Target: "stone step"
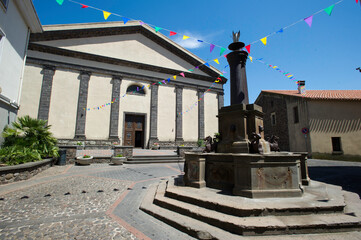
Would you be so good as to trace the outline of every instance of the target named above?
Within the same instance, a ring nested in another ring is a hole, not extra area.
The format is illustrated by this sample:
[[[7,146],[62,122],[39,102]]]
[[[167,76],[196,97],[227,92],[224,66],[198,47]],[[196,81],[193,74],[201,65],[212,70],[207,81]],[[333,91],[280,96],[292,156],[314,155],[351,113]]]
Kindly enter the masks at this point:
[[[166,159],[160,160],[143,160],[139,161],[131,160],[129,162],[129,158],[128,161],[123,162],[126,164],[144,164],[161,163],[184,163],[184,159],[180,160],[170,160]]]
[[[275,199],[275,201],[267,201],[267,199],[260,199],[256,200],[245,198],[232,197],[227,195],[219,196],[219,190],[211,189],[206,190],[193,188],[182,186],[179,187],[174,185],[174,184],[171,180],[167,185],[165,192],[165,196],[177,200],[222,213],[241,217],[258,216],[266,216],[270,215],[277,216],[300,215],[315,214],[343,213],[346,204],[342,195],[342,187],[331,185],[327,185],[327,196],[323,196],[319,193],[325,190],[325,185],[313,181],[311,185],[306,187],[304,195],[301,199],[296,198],[282,199]]]
[[[139,161],[143,160],[156,159],[158,160],[167,159],[179,160],[183,159],[183,158],[176,155],[151,155],[147,156],[143,155],[141,156],[132,156],[132,157],[128,159],[131,160],[135,160]]]
[[[199,222],[217,227],[227,232],[240,235],[270,235],[293,234],[317,233],[332,232],[337,232],[357,230],[361,230],[361,218],[356,216],[343,214],[320,214],[302,215],[280,216],[239,217],[222,213],[195,205],[183,202],[175,199],[169,198],[164,195],[166,190],[166,184],[164,180],[159,185],[153,198],[154,203],[160,207],[169,211],[174,215],[175,213],[180,214],[175,219],[179,219],[180,216],[187,217],[199,221]],[[162,219],[167,218],[167,214],[166,216],[161,216]],[[155,215],[160,215],[160,210]]]

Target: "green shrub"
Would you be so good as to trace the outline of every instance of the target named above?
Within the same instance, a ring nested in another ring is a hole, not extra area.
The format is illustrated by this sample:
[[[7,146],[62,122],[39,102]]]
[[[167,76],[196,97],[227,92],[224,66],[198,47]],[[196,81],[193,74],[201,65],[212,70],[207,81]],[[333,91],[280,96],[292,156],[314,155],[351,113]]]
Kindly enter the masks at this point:
[[[58,148],[56,145],[57,141],[52,135],[50,131],[50,125],[45,125],[48,123],[43,120],[30,118],[29,116],[19,117],[17,121],[12,123],[12,128],[8,126],[5,127],[2,135],[4,139],[3,147],[0,152],[0,160],[10,165],[33,161],[49,157],[59,157]],[[29,158],[29,160],[25,160],[25,158]]]
[[[92,157],[88,155],[84,155],[84,156],[81,157],[83,158],[90,158]]]
[[[123,157],[123,155],[121,154],[119,154],[114,157]]]
[[[200,147],[205,147],[205,144],[203,140],[199,139],[197,142],[197,146]]]
[[[41,160],[41,156],[37,150],[31,149],[14,145],[16,146],[5,147],[0,149],[0,162],[9,165],[14,165]]]

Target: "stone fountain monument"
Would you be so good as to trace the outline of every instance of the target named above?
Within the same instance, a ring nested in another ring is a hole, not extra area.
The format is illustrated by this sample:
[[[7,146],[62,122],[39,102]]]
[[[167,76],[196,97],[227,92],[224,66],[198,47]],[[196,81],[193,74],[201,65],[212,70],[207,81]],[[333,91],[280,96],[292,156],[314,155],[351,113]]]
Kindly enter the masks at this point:
[[[248,55],[246,51],[242,50],[245,45],[243,42],[239,42],[239,33],[233,33],[233,42],[228,47],[231,52],[226,56],[230,67],[231,101],[231,105],[220,109],[218,114],[219,128],[221,139],[218,144],[216,153],[187,153],[185,156],[185,172],[184,181],[187,186],[199,188],[207,187],[216,189],[232,191],[234,195],[252,198],[279,197],[297,197],[302,196],[301,162],[304,162],[305,156],[300,154],[274,152],[270,152],[269,147],[264,140],[262,128],[263,124],[263,115],[262,108],[255,104],[249,104],[246,71],[246,63]],[[250,153],[250,140],[255,134],[259,136],[263,147],[261,153]]]

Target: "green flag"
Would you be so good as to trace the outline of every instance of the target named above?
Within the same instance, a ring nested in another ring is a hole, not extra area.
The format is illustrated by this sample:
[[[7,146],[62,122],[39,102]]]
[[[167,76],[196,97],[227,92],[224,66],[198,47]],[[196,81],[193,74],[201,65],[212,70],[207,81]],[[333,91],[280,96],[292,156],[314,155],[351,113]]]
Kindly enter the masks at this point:
[[[331,5],[331,6],[323,10],[329,15],[330,17],[332,12],[332,11],[335,5]]]
[[[224,52],[225,50],[226,52],[226,49],[222,47],[220,53],[220,57]]]
[[[56,2],[60,5],[62,5],[64,1],[65,0],[56,0]]]

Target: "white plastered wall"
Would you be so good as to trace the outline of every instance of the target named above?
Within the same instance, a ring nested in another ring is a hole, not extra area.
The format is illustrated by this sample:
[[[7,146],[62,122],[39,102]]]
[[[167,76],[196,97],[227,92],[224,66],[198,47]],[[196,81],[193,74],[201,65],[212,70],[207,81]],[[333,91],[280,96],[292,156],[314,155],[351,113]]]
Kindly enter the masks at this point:
[[[158,133],[158,137],[160,141],[174,141],[175,137],[175,121],[176,121],[175,117],[176,99],[175,90],[174,86],[170,86],[160,85],[158,91],[158,123],[157,127]]]
[[[107,105],[99,110],[93,110],[94,107],[105,105],[111,101],[112,91],[111,77],[98,75],[95,74],[90,76],[88,92],[87,107],[91,109],[90,111],[87,111],[85,131],[85,135],[87,139],[101,140],[105,140],[109,138],[110,112],[111,106]]]
[[[182,124],[183,132],[183,137],[184,141],[197,141],[198,139],[198,105],[196,106],[193,105],[198,101],[197,92],[196,90],[192,89],[188,89],[184,88],[183,91],[183,105],[182,103],[183,111],[183,117],[182,121],[183,125]]]
[[[217,94],[215,93],[210,92],[206,92],[204,96],[204,104],[205,124],[205,137],[209,136],[214,137],[214,133],[218,132],[218,117],[217,119],[218,111],[218,103]]]
[[[49,124],[52,125],[51,130],[54,136],[55,137],[61,139],[69,139],[74,138],[76,123],[77,109],[79,89],[80,81],[78,78],[79,72],[70,71],[59,69],[57,69],[53,79],[51,98],[49,113]]]
[[[149,137],[150,102],[151,90],[147,87],[149,83],[140,81],[133,81],[129,79],[123,79],[121,83],[120,96],[119,124],[118,132],[121,144],[123,144],[124,132],[123,133],[124,127],[124,112],[129,114],[134,113],[145,114],[146,118],[145,119],[145,145],[146,147]],[[127,88],[132,85],[136,85],[141,87],[145,84],[144,90],[146,95],[131,95],[129,94],[125,95]]]
[[[27,64],[25,68],[24,75],[23,85],[22,87],[20,107],[18,114],[19,117],[23,116],[28,115],[33,118],[37,118],[39,106],[41,89],[43,77],[42,73],[42,67],[37,65],[31,65]],[[54,76],[57,74],[56,71]]]

